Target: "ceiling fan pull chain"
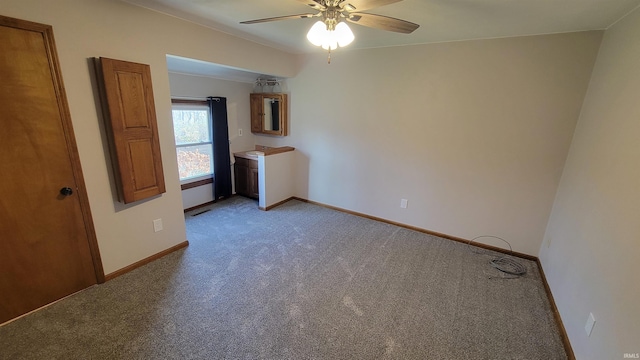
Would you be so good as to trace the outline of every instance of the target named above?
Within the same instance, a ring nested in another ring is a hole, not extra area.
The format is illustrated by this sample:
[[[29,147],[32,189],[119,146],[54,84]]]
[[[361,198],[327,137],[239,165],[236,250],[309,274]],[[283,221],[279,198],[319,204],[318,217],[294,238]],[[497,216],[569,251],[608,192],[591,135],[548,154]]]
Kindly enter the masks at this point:
[[[329,47],[328,52],[328,64],[332,63],[331,62],[331,47]]]

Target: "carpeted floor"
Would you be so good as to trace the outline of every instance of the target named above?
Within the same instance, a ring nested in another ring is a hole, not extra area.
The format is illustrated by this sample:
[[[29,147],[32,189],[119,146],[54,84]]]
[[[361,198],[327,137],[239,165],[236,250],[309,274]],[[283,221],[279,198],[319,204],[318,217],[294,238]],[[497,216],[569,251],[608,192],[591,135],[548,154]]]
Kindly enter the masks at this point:
[[[240,197],[233,197],[196,216],[186,215],[188,239],[190,246],[104,284],[92,287],[51,306],[0,328],[0,359],[507,359],[567,359],[535,262],[518,259],[529,269],[525,276],[515,279],[502,278],[501,273],[489,265],[490,251],[478,254],[466,245],[293,200],[267,212],[259,211],[256,202]]]

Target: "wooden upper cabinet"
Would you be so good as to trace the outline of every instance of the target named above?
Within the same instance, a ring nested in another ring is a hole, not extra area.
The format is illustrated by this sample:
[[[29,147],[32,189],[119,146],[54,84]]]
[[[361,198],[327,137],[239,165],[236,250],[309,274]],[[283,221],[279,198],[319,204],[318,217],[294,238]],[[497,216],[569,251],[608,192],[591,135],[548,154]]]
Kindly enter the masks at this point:
[[[288,136],[288,98],[287,94],[281,93],[250,93],[251,119],[251,131],[255,134],[264,134],[282,136]]]
[[[102,99],[102,106],[109,139],[112,159],[120,202],[129,203],[165,193],[165,186],[152,87],[150,68],[148,65],[97,57],[95,61]]]

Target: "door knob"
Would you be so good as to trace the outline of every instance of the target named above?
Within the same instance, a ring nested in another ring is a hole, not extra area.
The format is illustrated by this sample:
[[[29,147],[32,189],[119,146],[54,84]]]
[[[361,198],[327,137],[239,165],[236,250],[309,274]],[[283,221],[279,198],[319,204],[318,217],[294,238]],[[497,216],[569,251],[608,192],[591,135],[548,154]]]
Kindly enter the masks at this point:
[[[64,187],[60,190],[60,194],[64,196],[68,196],[73,194],[73,192],[72,188],[68,187]]]

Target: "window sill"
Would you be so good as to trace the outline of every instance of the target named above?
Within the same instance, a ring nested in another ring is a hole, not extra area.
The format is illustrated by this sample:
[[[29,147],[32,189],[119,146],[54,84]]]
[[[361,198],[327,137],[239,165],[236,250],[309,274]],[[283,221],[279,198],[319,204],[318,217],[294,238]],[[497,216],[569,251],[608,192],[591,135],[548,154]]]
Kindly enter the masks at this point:
[[[213,178],[207,178],[199,180],[198,180],[185,183],[181,184],[181,190],[191,189],[192,188],[197,187],[208,184],[212,184],[213,182]]]

